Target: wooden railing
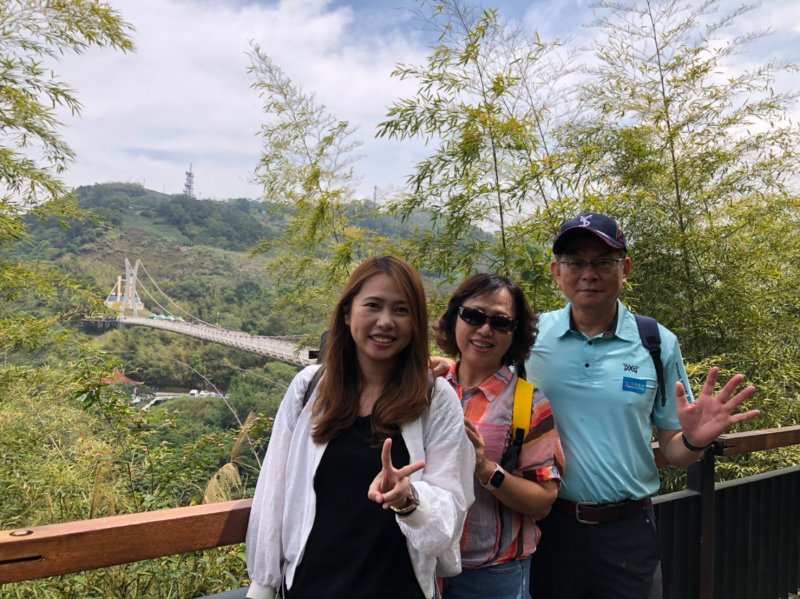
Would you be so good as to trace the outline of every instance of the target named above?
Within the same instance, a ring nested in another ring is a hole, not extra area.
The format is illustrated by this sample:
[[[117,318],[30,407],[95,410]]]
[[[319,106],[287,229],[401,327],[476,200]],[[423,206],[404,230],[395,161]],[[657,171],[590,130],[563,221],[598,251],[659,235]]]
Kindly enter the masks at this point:
[[[248,499],[85,520],[0,532],[0,583],[14,582],[70,573],[239,543],[244,541],[251,503]]]
[[[0,532],[0,583],[14,582],[70,573],[244,542],[251,504],[250,500],[235,501],[101,518]],[[800,444],[800,426],[787,427],[723,435],[716,444],[716,455],[733,455]],[[656,444],[654,450],[658,463],[664,463]]]

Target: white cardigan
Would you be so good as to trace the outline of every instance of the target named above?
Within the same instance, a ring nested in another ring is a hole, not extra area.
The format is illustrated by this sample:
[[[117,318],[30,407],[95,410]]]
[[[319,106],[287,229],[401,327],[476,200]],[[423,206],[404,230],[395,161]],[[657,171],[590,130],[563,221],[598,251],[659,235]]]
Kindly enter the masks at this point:
[[[291,586],[315,518],[316,504],[313,479],[326,445],[312,442],[311,408],[316,398],[316,389],[302,411],[302,397],[318,365],[307,367],[294,378],[281,403],[273,426],[271,438],[255,491],[246,539],[247,568],[252,582],[246,597],[253,599],[273,599],[285,578],[287,589]],[[409,555],[420,587],[427,598],[434,597],[436,575],[453,576],[461,571],[459,543],[466,514],[474,499],[474,450],[465,433],[462,408],[455,392],[444,379],[436,379],[429,408],[415,421],[402,425],[401,432],[410,456],[410,463],[425,459],[425,467],[410,477],[419,496],[420,505],[411,515],[396,518],[407,542]]]

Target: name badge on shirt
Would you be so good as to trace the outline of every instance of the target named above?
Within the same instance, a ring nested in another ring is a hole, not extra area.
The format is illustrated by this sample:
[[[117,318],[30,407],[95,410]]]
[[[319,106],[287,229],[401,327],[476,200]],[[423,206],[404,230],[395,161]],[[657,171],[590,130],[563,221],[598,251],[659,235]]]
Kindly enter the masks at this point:
[[[647,381],[643,379],[639,379],[630,377],[623,377],[623,382],[622,387],[623,391],[630,391],[641,394],[645,394],[647,390]]]

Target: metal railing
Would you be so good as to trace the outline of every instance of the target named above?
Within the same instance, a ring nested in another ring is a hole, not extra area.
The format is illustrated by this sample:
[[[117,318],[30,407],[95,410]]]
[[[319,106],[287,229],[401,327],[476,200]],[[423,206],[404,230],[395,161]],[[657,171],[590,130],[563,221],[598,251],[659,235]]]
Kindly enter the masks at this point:
[[[721,483],[714,484],[717,457],[730,456],[800,444],[800,425],[726,435],[717,440],[700,461],[688,468],[688,490],[655,497],[655,505],[664,583],[664,599],[754,599],[785,599],[800,589],[800,511],[800,467],[792,467]]]
[[[689,468],[689,489],[655,498],[666,599],[754,598],[777,599],[797,590],[800,573],[800,467],[785,469],[714,485],[716,458],[800,444],[800,426],[723,435],[701,461]],[[0,584],[71,573],[244,542],[250,507],[250,499],[49,525],[0,532]],[[657,462],[664,463],[657,446],[654,446]]]

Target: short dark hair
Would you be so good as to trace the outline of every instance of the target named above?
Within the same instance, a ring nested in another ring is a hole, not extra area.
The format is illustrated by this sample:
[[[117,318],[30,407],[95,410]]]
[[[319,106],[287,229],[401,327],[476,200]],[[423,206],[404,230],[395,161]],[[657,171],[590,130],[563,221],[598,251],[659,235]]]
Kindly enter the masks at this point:
[[[492,293],[500,289],[507,289],[512,297],[514,305],[514,314],[517,324],[513,332],[512,342],[501,363],[505,365],[515,365],[518,369],[524,367],[524,362],[529,356],[537,334],[537,317],[533,312],[521,288],[508,278],[497,274],[477,273],[462,281],[450,298],[446,309],[436,325],[436,342],[443,352],[451,356],[459,356],[455,332],[458,310],[467,299]]]

